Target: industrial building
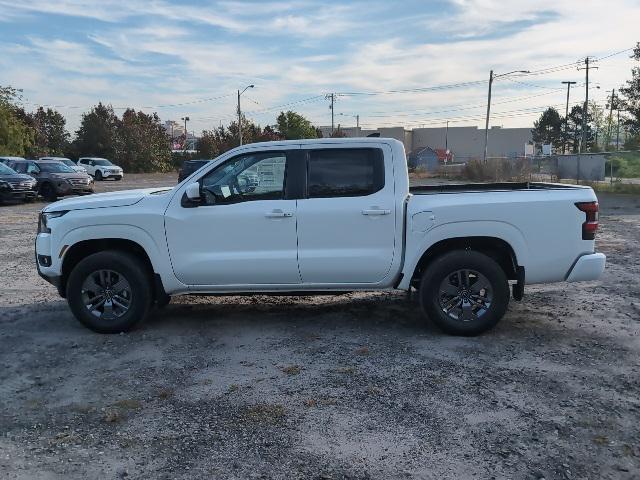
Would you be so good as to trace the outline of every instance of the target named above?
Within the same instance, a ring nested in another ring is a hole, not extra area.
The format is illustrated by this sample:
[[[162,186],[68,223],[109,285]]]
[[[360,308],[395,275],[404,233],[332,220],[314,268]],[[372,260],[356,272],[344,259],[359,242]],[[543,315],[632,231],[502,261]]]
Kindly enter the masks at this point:
[[[387,137],[394,138],[404,143],[406,152],[410,152],[427,147],[434,149],[448,149],[451,153],[455,162],[465,162],[472,159],[479,159],[483,157],[484,149],[485,131],[475,126],[455,127],[417,128],[409,130],[402,127],[395,127],[381,128],[374,130],[366,130],[359,127],[339,127],[341,131],[348,137],[365,137],[371,134],[379,133],[381,137]],[[511,128],[493,127],[489,130],[488,157],[514,157],[525,156],[525,145],[532,142],[531,128]],[[331,136],[331,127],[320,127],[324,137]]]

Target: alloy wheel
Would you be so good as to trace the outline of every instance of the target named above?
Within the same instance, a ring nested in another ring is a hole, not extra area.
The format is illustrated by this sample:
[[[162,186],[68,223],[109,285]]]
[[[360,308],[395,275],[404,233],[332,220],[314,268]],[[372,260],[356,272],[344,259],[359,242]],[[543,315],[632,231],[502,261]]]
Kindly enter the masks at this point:
[[[82,300],[84,305],[91,314],[99,318],[107,320],[120,318],[128,312],[131,306],[132,298],[132,290],[128,281],[121,273],[111,270],[98,270],[87,276],[82,285]]]
[[[461,269],[453,272],[446,276],[442,281],[439,288],[438,297],[439,306],[444,313],[455,320],[466,322],[474,321],[485,315],[491,306],[493,295],[491,284],[487,278],[479,272],[468,269]]]

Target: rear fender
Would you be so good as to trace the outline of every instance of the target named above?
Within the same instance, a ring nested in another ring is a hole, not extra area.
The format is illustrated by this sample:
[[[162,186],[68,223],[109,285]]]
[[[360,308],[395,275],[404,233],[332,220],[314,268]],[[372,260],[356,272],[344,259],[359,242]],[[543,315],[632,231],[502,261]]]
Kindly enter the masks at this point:
[[[444,240],[471,237],[487,237],[500,239],[510,245],[516,257],[516,264],[526,268],[529,260],[528,247],[524,236],[520,230],[510,223],[495,221],[486,221],[466,221],[441,224],[425,232],[415,232],[407,231],[406,252],[406,260],[402,272],[402,279],[397,288],[402,289],[408,289],[415,270],[424,253],[428,251],[430,247]]]

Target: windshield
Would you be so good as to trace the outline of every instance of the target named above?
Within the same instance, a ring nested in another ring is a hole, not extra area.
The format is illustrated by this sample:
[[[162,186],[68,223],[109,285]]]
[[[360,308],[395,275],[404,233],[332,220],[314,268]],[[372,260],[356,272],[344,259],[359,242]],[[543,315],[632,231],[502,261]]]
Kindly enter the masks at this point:
[[[11,175],[18,173],[4,164],[0,162],[0,174]]]
[[[63,163],[68,166],[73,167],[77,165],[72,161],[73,160],[68,159],[60,159],[59,161]]]
[[[94,165],[103,166],[109,166],[113,165],[109,160],[103,159],[94,159],[93,161]]]
[[[42,163],[38,164],[42,172],[53,173],[75,173],[72,169],[66,165],[62,163],[54,162],[49,163]]]

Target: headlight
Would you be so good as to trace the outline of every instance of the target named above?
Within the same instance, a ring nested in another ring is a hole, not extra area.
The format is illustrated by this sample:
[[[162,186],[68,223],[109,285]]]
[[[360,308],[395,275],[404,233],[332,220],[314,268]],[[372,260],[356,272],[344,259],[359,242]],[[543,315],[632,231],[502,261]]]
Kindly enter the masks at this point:
[[[49,222],[51,219],[58,218],[69,212],[67,211],[60,211],[56,212],[40,212],[38,222],[38,233],[51,233],[51,230],[49,226]]]

